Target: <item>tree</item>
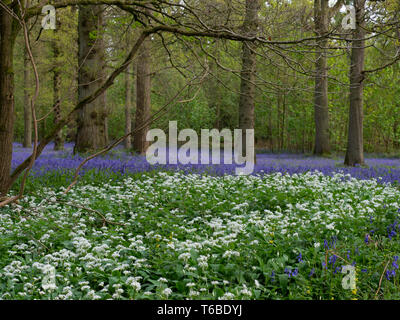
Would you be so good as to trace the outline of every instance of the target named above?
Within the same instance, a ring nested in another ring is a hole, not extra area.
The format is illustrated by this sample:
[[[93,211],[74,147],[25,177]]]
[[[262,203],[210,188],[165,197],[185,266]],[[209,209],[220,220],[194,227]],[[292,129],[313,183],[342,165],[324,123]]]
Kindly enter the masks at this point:
[[[327,38],[324,37],[317,40],[317,44],[316,61],[315,65],[316,69],[315,80],[314,105],[315,133],[315,142],[314,153],[321,155],[330,153],[329,128],[328,88],[327,69],[326,49],[328,42]],[[314,10],[315,32],[317,36],[322,36],[328,32],[329,5],[327,0],[314,0]]]
[[[79,6],[78,30],[79,44],[78,63],[80,67],[78,77],[78,100],[80,101],[94,92],[101,86],[104,77],[105,61],[104,43],[103,34],[104,30],[103,25],[103,16],[104,6],[84,6]],[[106,121],[107,115],[105,95],[104,93],[92,102],[83,107],[78,114],[77,125],[78,125],[75,149],[74,152],[86,152],[100,149],[107,144]]]
[[[314,154],[322,155],[331,153],[330,136],[329,114],[328,91],[328,82],[327,59],[328,38],[323,36],[328,35],[329,27],[329,21],[335,13],[336,14],[343,2],[342,0],[337,0],[335,5],[331,9],[329,6],[329,0],[314,0],[314,15],[315,33],[318,38],[316,42],[317,49],[316,51],[315,74],[314,108],[315,134],[315,139]]]
[[[32,115],[30,105],[29,93],[30,83],[30,62],[26,47],[24,47],[24,135],[23,148],[32,148]]]
[[[60,55],[60,50],[58,40],[56,36],[57,35],[57,31],[60,25],[57,20],[57,27],[54,31],[55,37],[52,42],[53,56],[54,63],[53,74],[53,94],[54,116],[54,124],[56,125],[60,122],[61,118],[61,104],[60,89],[61,75],[60,68],[58,60]],[[61,130],[56,135],[54,141],[55,142],[54,149],[56,151],[64,149],[64,140],[63,135]]]
[[[146,120],[150,117],[151,103],[151,41],[148,37],[143,43],[140,50],[137,63],[136,76],[136,104],[135,127],[138,128],[142,127]],[[141,154],[145,153],[149,145],[149,141],[146,141],[146,136],[150,126],[146,126],[134,133],[133,140],[133,147],[135,151]],[[148,8],[145,12],[149,13]]]
[[[254,119],[255,97],[255,78],[257,58],[255,43],[243,42],[242,47],[242,63],[239,108],[239,129],[243,130],[242,133],[242,151],[244,155],[246,151],[246,129],[254,129]],[[258,27],[258,12],[260,8],[259,0],[246,0],[246,9],[243,27],[244,34],[253,37],[257,35]]]
[[[19,27],[15,20],[3,8],[0,12],[0,116],[0,197],[8,191],[11,183],[10,175],[12,155],[13,132],[14,124],[14,85],[13,62],[13,50],[15,43],[15,41]]]
[[[352,43],[350,67],[350,103],[348,129],[348,140],[346,154],[344,163],[349,166],[360,165],[364,165],[363,136],[363,90],[365,55],[365,4],[366,0],[354,0],[354,4],[356,16],[356,27],[353,32],[352,39]]]
[[[132,90],[133,88],[132,83],[133,75],[132,73],[134,68],[133,69],[132,65],[128,66],[125,72],[125,134],[131,133],[132,129],[132,116],[131,118],[132,110]],[[124,144],[126,149],[128,149],[128,150],[132,148],[132,141],[131,136],[128,136],[125,140]],[[130,43],[129,31],[128,31],[126,40],[128,46]]]

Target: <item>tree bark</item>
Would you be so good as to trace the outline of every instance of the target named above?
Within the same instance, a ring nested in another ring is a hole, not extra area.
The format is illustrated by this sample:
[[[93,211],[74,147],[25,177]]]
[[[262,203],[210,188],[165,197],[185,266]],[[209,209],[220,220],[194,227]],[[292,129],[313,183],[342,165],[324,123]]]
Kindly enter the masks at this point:
[[[54,38],[52,43],[54,58],[53,81],[53,102],[55,106],[54,111],[54,123],[57,127],[61,120],[61,101],[60,92],[61,74],[58,59],[60,55],[60,50],[57,38]],[[61,129],[56,135],[54,141],[55,142],[54,149],[55,151],[64,150],[64,143],[63,132]],[[57,34],[57,30],[54,30],[55,35]],[[57,27],[58,28],[58,24]]]
[[[137,79],[136,84],[136,103],[135,126],[136,128],[141,126],[150,117],[151,101],[151,78],[150,57],[151,59],[150,50],[150,39],[146,39],[142,45],[138,59],[136,75]],[[133,138],[133,147],[135,151],[141,154],[145,153],[150,143],[146,141],[146,136],[150,126],[146,126],[146,127],[136,132]]]
[[[239,127],[242,131],[242,154],[246,154],[246,129],[254,129],[255,89],[256,59],[255,47],[254,43],[247,42],[243,42],[242,47],[242,61],[241,80],[239,106]],[[258,12],[260,8],[260,4],[259,0],[246,0],[246,10],[243,28],[244,31],[247,36],[254,36],[257,34],[258,26]]]
[[[349,112],[348,135],[348,142],[344,165],[354,166],[358,164],[363,166],[364,162],[363,141],[363,84],[364,76],[363,72],[364,68],[365,50],[365,38],[364,24],[365,4],[366,0],[354,0],[354,4],[356,12],[356,28],[353,33],[350,73],[350,105]]]
[[[25,47],[24,52],[24,133],[23,148],[32,148],[32,114],[30,104],[30,96],[29,98],[30,90],[30,68],[31,68],[29,56]]]
[[[103,39],[103,6],[100,5],[96,6],[79,6],[78,31],[79,46],[78,61],[80,67],[78,77],[78,102],[92,94],[100,87],[104,80],[105,59],[105,55]],[[105,98],[105,94],[102,94],[94,101],[86,105],[79,111],[77,119],[77,134],[76,139],[75,152],[86,152],[98,150],[107,145],[106,120],[107,116]]]
[[[129,134],[132,130],[132,86],[133,88],[132,83],[133,76],[132,74],[133,70],[132,65],[129,65],[126,70],[125,73],[125,134]],[[131,136],[129,136],[125,139],[124,143],[125,149],[130,150],[132,147],[132,140]],[[128,35],[127,38],[127,44],[129,44],[130,37]]]
[[[9,189],[11,182],[10,174],[11,168],[14,121],[14,82],[13,59],[13,50],[18,27],[13,23],[14,19],[3,9],[0,9],[0,198],[6,195]]]
[[[317,48],[315,70],[314,114],[315,124],[315,143],[314,154],[322,155],[330,153],[329,120],[328,91],[327,64],[326,49],[328,42],[327,38],[322,38],[317,41]],[[328,0],[314,0],[314,12],[315,30],[316,36],[322,36],[328,32],[329,9]]]

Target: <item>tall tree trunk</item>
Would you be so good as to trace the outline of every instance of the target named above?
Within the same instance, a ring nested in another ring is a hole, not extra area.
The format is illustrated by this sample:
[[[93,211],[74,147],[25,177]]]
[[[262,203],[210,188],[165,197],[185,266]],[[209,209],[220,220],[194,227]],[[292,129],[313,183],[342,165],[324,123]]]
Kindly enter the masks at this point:
[[[208,107],[215,115],[215,120],[213,124],[214,128],[221,130],[223,126],[221,119],[221,96],[219,88],[220,85],[217,80],[219,77],[219,69],[217,63],[213,60],[211,58],[208,64],[210,71],[210,76],[207,80],[205,88]],[[221,59],[219,54],[220,50],[220,43],[216,38],[215,43],[212,47],[212,51],[211,53],[216,59],[218,61]]]
[[[255,89],[256,59],[255,47],[254,43],[247,42],[243,42],[242,47],[242,60],[241,81],[239,107],[239,129],[243,130],[242,133],[242,153],[246,154],[246,129],[254,129]],[[247,36],[254,36],[257,34],[258,26],[258,12],[260,8],[260,4],[259,0],[246,0],[246,12],[243,26],[243,30]]]
[[[60,68],[58,60],[60,54],[60,50],[57,37],[55,37],[52,43],[54,58],[53,82],[53,102],[55,106],[54,111],[54,124],[58,125],[62,117],[61,116],[61,109],[60,86],[61,77]],[[57,134],[54,140],[55,143],[54,148],[56,151],[64,149],[64,142],[63,133],[61,129]],[[54,30],[55,35],[57,34],[57,30],[58,29]]]
[[[32,115],[30,103],[30,90],[29,90],[31,86],[30,81],[30,68],[31,68],[29,56],[25,46],[24,53],[24,133],[23,148],[32,148]]]
[[[131,63],[127,68],[125,72],[125,134],[129,134],[132,130],[132,86],[133,88],[132,84],[133,74],[132,76],[133,68]],[[125,148],[129,150],[130,149],[132,148],[132,138],[133,137],[129,136],[125,139],[124,144]],[[130,38],[127,34],[127,45],[129,45],[130,39]]]
[[[14,19],[2,9],[0,9],[0,198],[8,192],[10,185],[10,174],[11,168],[14,119],[14,83],[13,60],[13,51],[17,30],[16,23],[13,23]]]
[[[363,72],[364,68],[365,48],[365,38],[364,24],[365,4],[366,0],[354,0],[354,4],[356,12],[356,28],[353,32],[350,73],[350,105],[349,112],[348,135],[348,141],[345,162],[346,165],[353,166],[358,164],[363,165],[364,163],[363,140],[363,83],[364,77]]]
[[[282,94],[282,122],[281,141],[281,150],[285,150],[285,140],[286,142],[285,136],[286,131],[287,133],[286,118],[286,111],[287,113],[286,104],[286,95],[284,94]]]
[[[105,54],[103,38],[103,14],[104,6],[97,5],[95,6],[79,6],[78,31],[78,37],[79,47],[78,60],[80,68],[78,78],[78,102],[88,96],[101,86],[103,80],[105,65]],[[103,147],[107,144],[106,121],[107,116],[104,93],[94,101],[88,104],[79,112],[77,122],[77,135],[76,139],[75,152],[85,152],[97,150]]]
[[[141,127],[146,120],[150,117],[151,101],[151,66],[150,68],[151,60],[150,49],[151,46],[150,39],[146,39],[141,46],[140,53],[138,58],[136,75],[137,79],[136,84],[136,103],[135,126],[137,128]],[[146,136],[150,126],[147,126],[136,132],[133,138],[133,146],[135,151],[141,154],[145,153],[150,143],[146,141]]]
[[[329,122],[328,91],[327,64],[326,49],[328,42],[327,38],[322,38],[317,41],[317,48],[315,69],[315,81],[314,104],[315,132],[315,146],[314,153],[319,155],[328,154],[330,153]],[[322,36],[328,32],[329,6],[328,4],[329,0],[314,0],[314,12],[315,30],[316,36]]]
[[[273,116],[272,118],[273,112],[273,105],[271,100],[269,98],[268,100],[269,106],[268,125],[268,137],[270,150],[273,152],[274,150],[273,130],[273,126],[272,122]]]

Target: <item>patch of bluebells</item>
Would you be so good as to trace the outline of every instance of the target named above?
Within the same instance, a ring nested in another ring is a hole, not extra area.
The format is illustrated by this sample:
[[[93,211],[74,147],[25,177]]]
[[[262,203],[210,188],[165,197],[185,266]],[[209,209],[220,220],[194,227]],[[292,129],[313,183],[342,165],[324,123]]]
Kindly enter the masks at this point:
[[[337,260],[337,256],[335,255],[333,255],[329,257],[329,259],[328,263],[332,265],[332,267],[334,267]]]
[[[340,273],[342,270],[342,266],[337,266],[333,272],[333,274]]]
[[[326,175],[332,176],[336,173],[341,173],[363,180],[375,178],[380,183],[398,183],[400,179],[400,159],[394,159],[366,158],[367,167],[346,167],[342,165],[344,159],[329,159],[304,155],[282,154],[266,154],[257,154],[257,162],[254,168],[254,174],[268,174],[278,172],[289,175],[318,171]],[[100,171],[108,170],[112,172],[121,174],[151,171],[157,169],[176,171],[206,173],[219,175],[234,174],[237,165],[233,164],[210,165],[196,164],[179,164],[151,165],[146,161],[146,157],[141,155],[132,155],[119,146],[111,154],[96,158],[88,162],[82,170],[82,174],[86,171],[94,169]],[[54,144],[50,143],[44,150],[37,160],[32,170],[33,174],[37,176],[43,175],[49,171],[56,171],[64,173],[74,169],[84,160],[84,156],[73,155],[73,143],[66,143],[64,151],[54,151]],[[14,169],[31,155],[31,149],[22,148],[21,144],[13,143],[14,149],[12,163]],[[223,151],[220,159],[223,161]]]
[[[329,241],[325,239],[324,242],[324,249],[329,250],[330,248],[335,249],[336,247],[337,240],[337,236],[332,236],[330,242],[327,242]]]
[[[400,225],[399,225],[397,220],[395,220],[393,224],[392,224],[387,227],[388,237],[391,241],[397,234],[396,229],[399,229],[400,227]]]
[[[399,269],[398,262],[399,257],[398,256],[394,256],[393,259],[394,259],[391,265],[393,267],[392,269],[388,269],[385,274],[386,279],[390,281],[391,280],[396,276],[396,270],[398,270]]]
[[[299,273],[298,268],[293,269],[295,270],[288,269],[290,268],[285,268],[284,273],[287,274],[289,278],[294,277],[296,277],[298,274]]]

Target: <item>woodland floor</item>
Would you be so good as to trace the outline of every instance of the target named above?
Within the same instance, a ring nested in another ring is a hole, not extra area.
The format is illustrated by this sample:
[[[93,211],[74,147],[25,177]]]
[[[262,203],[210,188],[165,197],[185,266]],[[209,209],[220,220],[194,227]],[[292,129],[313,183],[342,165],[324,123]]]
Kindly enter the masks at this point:
[[[400,160],[368,158],[366,168],[343,168],[340,159],[327,159],[285,154],[259,154],[254,176],[234,176],[229,166],[217,169],[198,166],[151,168],[142,157],[133,157],[120,150],[89,163],[77,185],[66,196],[63,192],[71,179],[71,171],[83,158],[72,155],[70,145],[65,152],[54,152],[49,149],[39,159],[27,187],[27,195],[21,202],[0,210],[0,299],[302,299],[400,299],[398,266],[400,193],[396,186],[400,170]],[[354,290],[342,287],[342,266],[356,266],[356,286]],[[17,165],[30,151],[17,146],[12,165]]]

